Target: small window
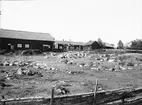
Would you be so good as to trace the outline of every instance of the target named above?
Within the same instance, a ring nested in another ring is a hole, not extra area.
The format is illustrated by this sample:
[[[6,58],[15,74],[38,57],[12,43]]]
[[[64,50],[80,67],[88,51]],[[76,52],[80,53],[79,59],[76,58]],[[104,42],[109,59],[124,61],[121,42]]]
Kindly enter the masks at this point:
[[[25,44],[25,48],[29,48],[29,44]]]
[[[51,48],[49,44],[48,47],[49,48]]]
[[[19,48],[22,48],[22,44],[17,44],[18,49]]]
[[[49,45],[43,44],[43,47],[46,47],[50,49],[52,47]]]
[[[63,49],[62,45],[61,47],[60,45],[59,49]]]
[[[54,45],[56,50],[57,48],[58,50],[58,43],[55,43]]]

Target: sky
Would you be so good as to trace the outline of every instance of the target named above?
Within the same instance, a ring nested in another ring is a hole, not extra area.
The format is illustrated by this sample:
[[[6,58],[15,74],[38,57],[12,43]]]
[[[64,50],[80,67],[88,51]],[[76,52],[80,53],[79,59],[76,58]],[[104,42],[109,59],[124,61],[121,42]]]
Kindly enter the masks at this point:
[[[111,43],[117,45],[117,44],[120,39],[124,43],[129,42],[136,39],[142,39],[142,0],[26,0],[21,1],[19,0],[7,0],[5,1],[3,0],[1,8],[2,8],[1,27],[4,29],[8,29],[28,31],[39,32],[49,33],[57,40],[69,40],[81,42],[87,42],[91,40],[96,40],[100,38],[105,42]]]

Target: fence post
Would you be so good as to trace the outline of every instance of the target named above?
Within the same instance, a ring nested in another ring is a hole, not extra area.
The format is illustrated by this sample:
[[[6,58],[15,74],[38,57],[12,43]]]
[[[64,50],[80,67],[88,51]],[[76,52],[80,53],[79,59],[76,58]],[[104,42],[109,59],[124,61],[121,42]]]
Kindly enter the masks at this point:
[[[1,90],[4,91],[5,87],[6,84],[4,83],[2,83]],[[5,94],[1,95],[2,99],[5,100],[5,95],[3,95]],[[3,100],[2,105],[6,105],[6,102],[4,101]]]
[[[97,87],[98,83],[98,79],[97,77],[96,82],[94,91],[94,95],[93,104],[94,105],[96,104],[96,100],[95,97],[96,99]]]
[[[51,95],[50,105],[53,105],[54,101],[54,88],[52,88]]]
[[[6,102],[4,101],[2,103],[2,105],[6,105]],[[3,101],[4,100],[5,98],[3,94],[2,96]]]
[[[123,104],[124,102],[125,104],[125,98],[127,95],[128,94],[124,92],[121,100]]]
[[[124,98],[121,100],[123,104],[124,102],[125,104],[125,98]]]

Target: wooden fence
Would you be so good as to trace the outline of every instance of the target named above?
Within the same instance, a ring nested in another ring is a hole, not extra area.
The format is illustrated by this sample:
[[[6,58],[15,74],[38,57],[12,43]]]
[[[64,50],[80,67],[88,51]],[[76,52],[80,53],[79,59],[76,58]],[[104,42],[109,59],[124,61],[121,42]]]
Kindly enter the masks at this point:
[[[129,88],[122,89],[112,90],[96,92],[96,94],[93,93],[95,92],[87,93],[78,94],[70,95],[58,96],[54,96],[54,90],[52,90],[53,95],[52,93],[51,97],[28,97],[24,98],[8,99],[4,99],[0,101],[0,105],[142,105],[142,88],[137,88],[135,89]],[[95,98],[94,96],[95,94]]]

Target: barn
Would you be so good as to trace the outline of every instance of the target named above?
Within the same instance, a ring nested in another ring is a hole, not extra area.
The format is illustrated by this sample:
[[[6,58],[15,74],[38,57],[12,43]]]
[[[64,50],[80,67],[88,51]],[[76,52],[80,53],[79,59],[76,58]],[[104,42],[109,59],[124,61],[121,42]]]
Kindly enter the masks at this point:
[[[84,43],[82,42],[78,42],[70,41],[69,44],[69,50],[72,50],[79,51],[83,50],[83,47]]]
[[[55,41],[55,47],[56,51],[79,51],[83,50],[83,47],[84,43],[82,42],[66,41],[62,40],[64,41]]]
[[[114,49],[114,45],[109,43],[104,42],[103,44],[104,44],[103,48],[106,49]]]
[[[65,40],[61,41],[55,41],[55,45],[53,46],[55,46],[54,50],[57,51],[62,51],[60,52],[64,51],[68,51],[69,42],[67,41],[63,41]]]
[[[85,43],[83,47],[84,50],[91,50],[100,49],[101,48],[100,44],[96,41],[90,41],[86,43]]]
[[[51,51],[53,48],[54,42],[54,38],[48,33],[31,32],[25,31],[12,30],[6,29],[0,29],[0,49],[13,50],[21,50],[34,49],[38,49],[42,51]]]

